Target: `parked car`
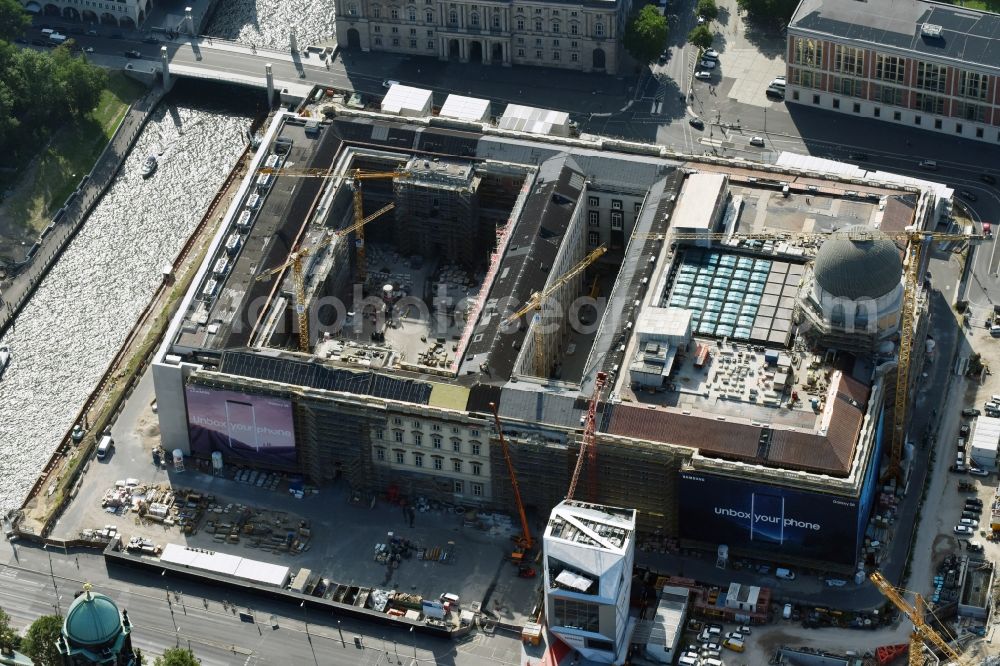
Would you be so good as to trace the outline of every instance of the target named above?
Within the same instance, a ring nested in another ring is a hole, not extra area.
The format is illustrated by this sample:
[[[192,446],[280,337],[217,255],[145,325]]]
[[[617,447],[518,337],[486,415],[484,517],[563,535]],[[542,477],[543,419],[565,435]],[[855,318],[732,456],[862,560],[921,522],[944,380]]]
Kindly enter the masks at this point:
[[[136,59],[141,58],[142,54],[137,50],[128,50],[124,52],[125,58]]]
[[[718,51],[711,48],[703,52],[702,57],[704,58],[716,60],[718,59],[720,55]]]
[[[970,527],[963,525],[956,525],[954,528],[954,533],[959,536],[971,536],[974,534],[974,530]]]
[[[86,47],[82,50],[86,53],[94,53],[94,48],[90,46]]]
[[[738,627],[739,634],[740,632],[742,635],[747,636],[751,634],[751,629],[750,625],[742,625]]]
[[[937,170],[937,165],[936,161],[932,160],[922,160],[919,164],[920,168],[928,170]]]
[[[973,529],[977,528],[979,524],[977,520],[972,519],[968,518],[962,518],[958,524],[966,526]]]
[[[970,474],[975,476],[986,477],[990,474],[987,470],[974,466],[970,466],[969,471]]]
[[[763,137],[758,136],[753,136],[749,141],[750,146],[762,147],[766,146]]]
[[[708,651],[713,651],[721,653],[721,645],[718,643],[706,643],[703,647],[703,651],[707,650]]]
[[[712,76],[710,72],[702,70],[695,71],[694,77],[699,80],[709,80]]]
[[[698,16],[697,19],[697,25],[702,25],[706,23],[706,19],[702,16]]]
[[[980,416],[981,414],[980,410],[973,408],[967,408],[962,410],[961,415],[964,417],[971,418]]]
[[[711,70],[717,68],[717,61],[709,59],[703,59],[699,62],[699,66],[705,69]]]
[[[996,184],[997,180],[993,175],[986,173],[980,175],[980,180],[985,183],[993,185]]]
[[[960,433],[959,433],[961,437],[968,437],[971,431],[970,424],[962,424],[960,427]]]
[[[976,512],[968,510],[966,510],[961,513],[961,518],[966,519],[978,520],[980,514]]]
[[[959,190],[959,196],[960,196],[968,201],[973,202],[977,201],[978,197],[975,194],[968,190]]]
[[[699,118],[692,118],[688,120],[689,125],[697,129],[702,130],[704,129],[705,125],[703,120]]]
[[[394,85],[399,85],[399,82],[395,80],[387,79],[383,80],[382,84],[384,88],[388,89],[392,87]]]
[[[966,550],[970,552],[982,553],[984,549],[984,545],[976,541],[968,541],[966,544]]]
[[[742,641],[744,637],[742,633],[738,631],[731,631],[726,634],[726,639],[738,640]]]
[[[983,504],[982,500],[978,498],[967,498],[965,501],[966,506],[972,505],[977,507],[982,508]]]
[[[779,99],[784,99],[784,89],[774,86],[770,86],[766,89],[765,93],[768,98],[773,97]]]
[[[795,573],[789,569],[785,568],[776,568],[775,573],[776,577],[786,580],[793,580],[797,577]]]

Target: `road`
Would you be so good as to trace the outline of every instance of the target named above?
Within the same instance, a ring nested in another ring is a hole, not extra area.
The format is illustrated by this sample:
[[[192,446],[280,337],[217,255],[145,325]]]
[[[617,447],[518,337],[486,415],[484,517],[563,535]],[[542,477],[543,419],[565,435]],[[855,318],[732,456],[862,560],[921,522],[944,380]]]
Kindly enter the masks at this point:
[[[206,666],[241,664],[351,665],[402,664],[443,664],[468,665],[520,663],[520,644],[516,636],[476,634],[462,643],[416,635],[406,631],[306,611],[292,604],[258,599],[248,594],[233,594],[188,581],[172,580],[122,568],[107,569],[103,557],[87,552],[53,552],[26,545],[16,545],[0,542],[0,606],[12,616],[14,625],[22,630],[41,614],[64,613],[85,581],[126,609],[134,625],[133,644],[147,654],[161,654],[166,648],[178,646],[190,647]],[[242,622],[232,608],[234,603],[241,611],[251,609],[257,622]],[[356,646],[355,637],[360,637],[361,647]],[[233,603],[224,608],[224,599]]]

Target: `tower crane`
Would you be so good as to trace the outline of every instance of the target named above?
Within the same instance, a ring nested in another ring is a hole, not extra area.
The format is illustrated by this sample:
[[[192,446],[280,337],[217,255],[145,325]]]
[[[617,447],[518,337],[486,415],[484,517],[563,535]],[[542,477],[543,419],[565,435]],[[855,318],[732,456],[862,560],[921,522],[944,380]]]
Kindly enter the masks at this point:
[[[915,595],[915,606],[908,603],[894,586],[878,571],[873,571],[869,577],[878,590],[894,605],[909,618],[913,625],[909,645],[909,666],[925,666],[922,657],[924,643],[928,644],[938,649],[949,662],[958,666],[970,663],[935,631],[924,619],[924,600],[919,594]]]
[[[292,252],[285,262],[258,275],[256,280],[265,281],[291,267],[292,271],[296,314],[298,318],[299,330],[299,347],[302,352],[308,353],[310,337],[308,327],[308,317],[305,305],[305,290],[303,268],[303,260],[340,238],[346,237],[353,232],[359,232],[365,225],[394,208],[394,204],[390,203],[374,213],[345,228],[338,230],[327,236],[311,247],[306,247]]]
[[[606,246],[602,245],[591,252],[582,260],[558,278],[548,287],[542,291],[534,293],[523,307],[506,318],[503,323],[508,326],[530,311],[536,311],[531,321],[534,325],[534,371],[536,376],[545,378],[548,374],[545,361],[543,323],[541,319],[541,313],[545,300],[579,274],[607,252]]]
[[[910,229],[897,232],[878,231],[877,237],[882,237],[898,242],[906,243],[906,257],[904,269],[904,283],[899,330],[900,338],[896,386],[894,397],[893,426],[890,462],[883,480],[891,478],[902,481],[902,458],[905,441],[908,394],[908,383],[912,345],[913,323],[920,280],[919,275],[924,245],[934,242],[971,241],[983,240],[983,236],[974,234],[943,233]],[[722,233],[670,232],[666,234],[636,234],[633,238],[647,237],[662,240],[799,240],[822,241],[838,238],[853,240],[870,240],[876,237],[860,231],[854,232],[835,231],[831,232],[755,232],[726,234]]]
[[[509,448],[503,433],[496,404],[491,402],[489,406],[493,414],[498,436],[510,477],[522,529],[521,535],[515,538],[517,549],[512,558],[516,561],[523,560],[524,554],[530,551],[534,544],[521,496],[514,466],[510,455]]]
[[[357,232],[356,247],[355,280],[364,284],[367,271],[363,224],[361,222],[365,217],[363,211],[362,186],[363,181],[379,179],[395,179],[399,177],[409,175],[408,171],[402,169],[393,171],[368,171],[356,168],[349,171],[353,200],[354,227]],[[258,173],[274,174],[278,176],[301,177],[305,178],[314,177],[329,178],[335,175],[327,168],[259,168]]]
[[[586,457],[588,469],[589,501],[596,501],[597,493],[596,426],[596,413],[599,400],[608,375],[604,372],[597,372],[594,390],[588,405],[588,410],[585,420],[585,424],[581,446],[572,477],[570,486],[567,492],[566,499],[573,499],[585,457]]]

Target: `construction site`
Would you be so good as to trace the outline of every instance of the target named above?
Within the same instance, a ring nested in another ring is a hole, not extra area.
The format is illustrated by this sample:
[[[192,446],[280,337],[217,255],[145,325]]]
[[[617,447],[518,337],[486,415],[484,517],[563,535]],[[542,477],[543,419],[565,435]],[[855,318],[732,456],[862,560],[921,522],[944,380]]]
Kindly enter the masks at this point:
[[[894,500],[907,484],[906,394],[926,350],[923,275],[927,246],[968,243],[967,235],[934,232],[950,211],[951,190],[927,182],[876,173],[864,181],[824,173],[823,162],[757,168],[725,160],[696,160],[593,138],[570,138],[355,110],[325,100],[306,117],[278,113],[191,289],[185,296],[152,363],[162,443],[170,458],[301,475],[314,485],[342,482],[363,497],[514,513],[523,506],[522,538],[539,532],[551,510],[568,496],[635,511],[636,541],[670,549],[700,549],[720,558],[745,557],[863,577],[892,534]]]

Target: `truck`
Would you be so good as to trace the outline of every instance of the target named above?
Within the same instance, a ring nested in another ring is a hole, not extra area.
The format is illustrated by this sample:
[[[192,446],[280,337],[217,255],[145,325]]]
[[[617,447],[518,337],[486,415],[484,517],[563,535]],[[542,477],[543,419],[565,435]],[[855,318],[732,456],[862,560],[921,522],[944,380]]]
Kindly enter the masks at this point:
[[[58,44],[62,44],[67,40],[67,36],[56,32],[52,32],[48,37],[51,42]]]

